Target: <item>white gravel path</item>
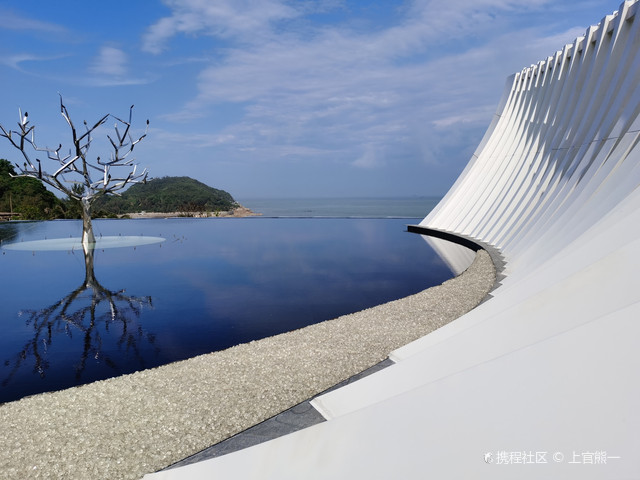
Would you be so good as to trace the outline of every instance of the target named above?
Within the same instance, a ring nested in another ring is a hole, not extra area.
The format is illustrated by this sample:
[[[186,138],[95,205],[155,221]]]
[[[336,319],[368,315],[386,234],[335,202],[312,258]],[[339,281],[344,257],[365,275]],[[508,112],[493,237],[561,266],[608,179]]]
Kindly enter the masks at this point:
[[[136,479],[174,463],[291,407],[386,358],[391,351],[434,330],[472,309],[485,297],[494,284],[495,270],[488,254],[481,249],[472,265],[461,275],[440,285],[408,297],[298,330],[172,364],[58,392],[42,394],[0,406],[0,479],[50,478],[55,479]]]

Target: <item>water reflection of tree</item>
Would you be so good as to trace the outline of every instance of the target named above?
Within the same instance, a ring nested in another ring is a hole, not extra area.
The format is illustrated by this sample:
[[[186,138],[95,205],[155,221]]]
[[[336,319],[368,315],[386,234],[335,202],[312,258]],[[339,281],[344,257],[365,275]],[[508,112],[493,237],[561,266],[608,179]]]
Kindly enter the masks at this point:
[[[16,226],[15,222],[0,221],[0,244],[2,244],[5,240],[9,240],[17,235],[18,229]]]
[[[20,314],[27,317],[26,324],[33,328],[33,336],[13,359],[5,361],[5,367],[12,367],[8,376],[3,380],[2,385],[6,386],[22,366],[33,356],[34,372],[44,378],[50,365],[47,354],[48,349],[57,335],[63,334],[70,338],[78,334],[82,336],[83,346],[79,361],[75,367],[75,378],[79,383],[87,364],[87,360],[92,358],[98,362],[102,362],[119,374],[119,359],[123,351],[132,355],[139,367],[144,368],[145,361],[141,351],[142,343],[147,342],[157,351],[154,335],[145,331],[137,321],[145,307],[153,308],[151,296],[132,296],[125,294],[125,290],[110,290],[101,285],[95,277],[94,268],[94,247],[84,248],[85,270],[85,278],[81,285],[66,296],[48,307],[38,310],[23,310]],[[119,353],[117,358],[109,355],[104,348],[108,335],[114,335],[119,328],[121,330],[116,342]]]

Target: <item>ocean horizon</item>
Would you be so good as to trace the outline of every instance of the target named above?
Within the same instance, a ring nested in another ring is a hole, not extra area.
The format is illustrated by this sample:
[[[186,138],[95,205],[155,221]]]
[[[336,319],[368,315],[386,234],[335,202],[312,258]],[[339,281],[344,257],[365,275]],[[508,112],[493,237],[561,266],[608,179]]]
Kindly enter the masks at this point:
[[[243,206],[265,217],[301,217],[305,218],[324,217],[347,218],[423,218],[435,207],[442,197],[436,196],[415,196],[413,197],[367,197],[297,198],[243,198],[235,199]]]

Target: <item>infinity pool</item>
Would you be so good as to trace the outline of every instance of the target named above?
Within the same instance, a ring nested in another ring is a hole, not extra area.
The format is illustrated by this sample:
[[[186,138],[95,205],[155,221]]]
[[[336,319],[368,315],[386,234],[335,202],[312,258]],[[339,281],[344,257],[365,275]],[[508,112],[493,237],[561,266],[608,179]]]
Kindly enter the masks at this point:
[[[70,387],[176,361],[310,325],[415,293],[450,278],[454,274],[420,236],[404,231],[412,219],[269,218],[207,219],[178,219],[94,220],[95,236],[157,236],[166,239],[162,243],[95,250],[89,266],[82,249],[17,251],[2,248],[0,258],[1,277],[0,402],[12,401],[27,395]],[[81,236],[79,221],[0,223],[0,238],[4,244]]]

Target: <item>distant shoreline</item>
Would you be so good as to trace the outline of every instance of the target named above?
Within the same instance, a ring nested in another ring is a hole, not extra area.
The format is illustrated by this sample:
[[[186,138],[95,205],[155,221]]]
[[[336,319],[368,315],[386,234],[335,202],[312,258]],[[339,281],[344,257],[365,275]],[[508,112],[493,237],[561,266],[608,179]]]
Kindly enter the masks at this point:
[[[133,219],[146,218],[169,218],[178,217],[201,218],[230,217],[236,218],[256,216],[261,216],[261,213],[257,213],[243,206],[238,207],[227,211],[217,211],[175,212],[145,212],[147,211],[133,213],[129,213],[121,215],[120,218],[129,218]]]

